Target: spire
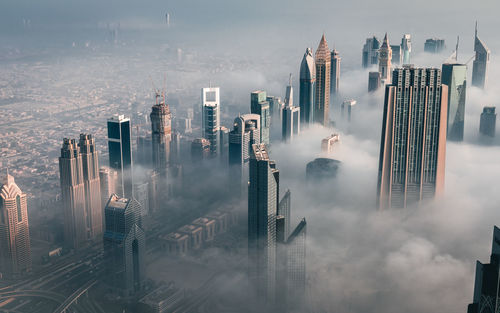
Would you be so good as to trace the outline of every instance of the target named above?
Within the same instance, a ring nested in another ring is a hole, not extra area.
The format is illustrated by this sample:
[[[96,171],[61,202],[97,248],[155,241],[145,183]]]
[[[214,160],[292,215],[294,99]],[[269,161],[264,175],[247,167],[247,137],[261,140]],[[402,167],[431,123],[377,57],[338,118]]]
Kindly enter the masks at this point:
[[[289,86],[293,85],[292,84],[292,73],[290,73],[289,76]]]
[[[476,19],[475,26],[475,36],[477,39],[477,21]]]
[[[329,59],[330,57],[330,51],[324,34],[323,34],[321,39],[317,50],[315,56],[317,60],[320,59]]]
[[[458,56],[459,40],[459,36],[457,36],[457,40],[455,54],[455,61],[459,62],[458,61]]]

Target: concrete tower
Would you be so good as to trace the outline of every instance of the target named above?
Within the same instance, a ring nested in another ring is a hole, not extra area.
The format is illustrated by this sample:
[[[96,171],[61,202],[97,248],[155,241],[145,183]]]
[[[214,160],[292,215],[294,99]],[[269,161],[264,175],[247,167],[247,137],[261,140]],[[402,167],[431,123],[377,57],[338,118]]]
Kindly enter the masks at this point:
[[[443,191],[444,185],[448,90],[447,86],[441,84],[441,70],[432,68],[414,68],[407,66],[394,70],[392,84],[386,86],[379,166],[378,191],[378,205],[380,209],[389,208],[401,208],[424,199],[432,198]]]
[[[474,47],[475,53],[475,58],[473,64],[472,85],[481,88],[485,88],[487,83],[487,77],[490,58],[490,51],[483,41],[478,37],[477,30],[477,24],[476,22],[475,35]]]
[[[156,104],[152,106],[152,111],[150,115],[152,132],[153,167],[161,176],[166,177],[170,158],[171,126],[171,113],[169,107],[166,103],[164,93],[161,97],[157,92],[156,97]]]
[[[387,33],[386,33],[384,38],[383,43],[379,50],[379,71],[381,78],[382,83],[386,84],[390,84],[391,82],[391,68],[392,50],[389,44]]]
[[[314,121],[325,126],[329,126],[329,107],[330,99],[331,57],[331,53],[328,47],[324,34],[323,34],[315,55],[316,77],[314,111]]]
[[[307,48],[301,63],[300,70],[299,100],[300,111],[300,115],[301,121],[303,125],[307,125],[313,123],[314,105],[314,94],[316,78],[316,68],[311,48]]]
[[[22,192],[15,182],[14,178],[6,171],[0,178],[0,269],[1,273],[7,276],[16,276],[31,270],[31,257],[27,203],[27,198],[26,194]]]

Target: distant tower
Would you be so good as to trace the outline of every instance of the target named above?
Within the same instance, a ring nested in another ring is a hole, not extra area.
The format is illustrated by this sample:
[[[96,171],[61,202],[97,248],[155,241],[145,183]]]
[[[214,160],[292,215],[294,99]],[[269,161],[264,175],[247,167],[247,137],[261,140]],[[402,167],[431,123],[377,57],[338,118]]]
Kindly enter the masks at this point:
[[[300,113],[301,121],[303,125],[307,125],[313,123],[314,103],[314,94],[316,78],[316,68],[311,48],[307,48],[301,63],[300,70],[299,102],[300,109]]]
[[[378,53],[380,46],[380,41],[374,36],[370,38],[367,38],[364,47],[363,45],[362,56],[362,67],[364,68],[368,68],[374,65],[378,64]]]
[[[325,127],[329,125],[329,107],[330,99],[331,57],[331,53],[328,47],[324,34],[323,34],[315,55],[316,77],[314,111],[314,121],[321,124]]]
[[[210,141],[204,138],[197,138],[192,141],[191,148],[191,158],[192,162],[198,164],[202,161],[209,158],[211,155],[211,145]]]
[[[142,228],[141,218],[140,214],[141,210],[139,202],[133,199],[121,198],[115,195],[113,195],[108,202],[105,211],[104,255],[105,274],[104,281],[121,294],[125,296],[130,296],[143,289],[145,278],[145,234]]]
[[[381,84],[381,77],[380,72],[369,72],[368,91],[368,92],[372,92],[377,90],[380,88]]]
[[[466,64],[446,63],[442,65],[442,83],[448,86],[448,110],[447,133],[447,140],[454,141],[462,141],[464,136],[465,103],[466,99],[466,84],[467,68]]]
[[[22,192],[15,182],[14,178],[6,170],[0,179],[0,272],[7,276],[16,276],[23,273],[31,271],[31,257],[29,228],[27,206],[27,198],[26,194]]]
[[[107,120],[108,132],[109,166],[118,172],[119,178],[119,183],[118,190],[120,195],[131,197],[133,196],[133,168],[131,142],[131,128],[130,119],[123,116],[125,115],[117,115]]]
[[[386,86],[379,165],[378,192],[378,209],[391,208],[403,208],[418,201],[431,198],[443,192],[444,186],[448,92],[447,86],[441,84],[441,70],[432,68],[414,68],[406,66],[394,70],[392,84]],[[435,112],[430,114],[425,112]]]
[[[282,140],[287,141],[292,140],[294,136],[300,134],[300,107],[293,106],[293,99],[292,76],[290,73],[289,84],[286,89],[285,104],[282,115]]]
[[[260,139],[263,144],[270,145],[270,122],[271,124],[270,108],[269,104],[266,99],[266,91],[255,91],[251,93],[251,113],[260,115]]]
[[[250,159],[248,193],[248,240],[249,274],[250,278],[257,288],[257,296],[261,299],[265,299],[264,302],[271,303],[275,301],[276,275],[276,217],[279,195],[279,171],[277,170],[275,162],[270,160],[265,144],[254,144],[252,147],[252,154]]]
[[[487,136],[491,137],[495,137],[496,127],[496,118],[495,107],[493,106],[491,107],[484,107],[480,119],[480,133]]]
[[[424,45],[424,51],[430,53],[438,53],[442,52],[445,48],[445,41],[444,39],[434,38],[430,38],[428,39],[427,39]]]
[[[166,16],[166,22],[167,28],[170,28],[170,13],[167,12],[165,18]]]
[[[341,58],[337,50],[335,49],[331,51],[331,80],[330,91],[333,96],[339,92],[340,74],[340,68]]]
[[[381,78],[382,83],[386,84],[390,84],[391,82],[391,68],[392,50],[389,44],[387,33],[386,33],[384,38],[383,43],[379,51],[379,71]]]
[[[476,55],[475,53],[475,58],[473,64],[472,85],[481,88],[485,88],[487,83],[488,68],[490,59],[490,51],[483,41],[478,37],[477,32],[477,23],[476,21],[475,36],[474,48]]]
[[[118,172],[110,168],[102,167],[99,171],[100,184],[101,188],[101,207],[104,209],[111,195],[118,193],[119,179]]]
[[[411,62],[411,57],[410,59],[411,53],[411,35],[409,34],[405,34],[402,39],[401,45],[402,51],[402,64],[410,64]]]
[[[158,93],[156,93],[156,104],[152,106],[152,111],[150,115],[152,132],[153,166],[155,170],[163,177],[166,178],[170,159],[170,147],[172,127],[171,126],[171,113],[168,104],[166,104],[164,92],[162,96]]]
[[[211,155],[214,156],[218,155],[220,149],[218,141],[218,133],[220,126],[220,102],[219,87],[211,87],[207,88],[202,88],[202,137],[207,139],[210,143]]]

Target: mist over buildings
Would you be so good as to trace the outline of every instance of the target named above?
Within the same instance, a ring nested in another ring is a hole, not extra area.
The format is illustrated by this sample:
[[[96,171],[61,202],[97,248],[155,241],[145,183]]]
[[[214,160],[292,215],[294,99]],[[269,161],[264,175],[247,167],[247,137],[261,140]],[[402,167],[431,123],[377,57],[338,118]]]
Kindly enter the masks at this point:
[[[330,46],[340,51],[342,59],[341,96],[332,103],[331,117],[335,122],[335,130],[316,126],[305,130],[291,143],[273,143],[269,153],[280,171],[280,195],[288,188],[292,193],[292,226],[296,225],[303,216],[307,218],[307,288],[311,312],[446,312],[464,312],[472,297],[476,259],[487,261],[490,251],[492,226],[500,221],[499,202],[500,146],[499,135],[488,147],[479,141],[479,116],[484,106],[498,105],[500,73],[497,13],[500,5],[497,0],[484,0],[479,4],[469,1],[437,1],[399,2],[384,0],[375,2],[358,0],[340,3],[328,1],[198,1],[81,1],[72,3],[50,0],[36,2],[5,0],[0,7],[0,93],[19,104],[0,103],[0,131],[16,142],[15,125],[19,116],[32,124],[28,135],[36,138],[42,128],[48,128],[46,150],[36,152],[53,168],[62,137],[87,132],[95,135],[102,165],[107,163],[106,133],[105,124],[109,109],[128,115],[138,112],[148,113],[154,101],[151,81],[159,87],[166,76],[167,100],[177,118],[184,117],[188,109],[200,106],[200,89],[210,84],[221,87],[222,124],[230,129],[237,114],[250,112],[250,91],[264,89],[271,95],[284,97],[289,72],[293,74],[293,86],[298,96],[298,72],[301,58],[307,46],[315,49],[323,32]],[[367,93],[369,69],[360,69],[362,46],[366,37],[388,33],[390,42],[399,43],[404,33],[412,33],[413,48],[412,61],[415,65],[440,67],[455,48],[456,35],[460,36],[459,61],[466,62],[473,54],[473,31],[477,19],[482,38],[492,50],[488,89],[467,88],[464,143],[447,142],[445,196],[404,210],[376,211],[376,193],[384,92]],[[198,177],[189,180],[181,198],[171,201],[177,217],[188,211],[189,219],[227,205],[223,200],[227,195],[226,177],[214,168],[200,168]],[[314,184],[306,181],[306,164],[321,155],[321,139],[333,133],[340,133],[340,141],[331,157],[343,162],[335,180]],[[231,295],[235,305],[250,311],[261,308],[246,308],[245,297],[248,287],[241,284],[245,268],[236,266],[223,276],[218,296]],[[230,252],[219,247],[208,249],[197,255],[214,273],[228,268],[235,258],[245,255],[246,244],[242,244]],[[165,269],[165,275],[189,275],[189,260],[155,265],[148,269],[150,276]],[[445,38],[447,47],[444,52],[435,55],[423,52],[424,40],[431,37]],[[340,116],[341,99],[357,100],[350,123]],[[246,200],[235,197],[230,205],[246,214]],[[43,179],[58,189],[57,174]],[[171,27],[166,29],[164,17],[166,12],[171,12]],[[109,37],[109,28],[119,29],[117,39]],[[31,180],[20,176],[19,181],[27,185]],[[69,106],[75,110],[70,113],[62,112]],[[194,275],[185,281],[200,279]]]

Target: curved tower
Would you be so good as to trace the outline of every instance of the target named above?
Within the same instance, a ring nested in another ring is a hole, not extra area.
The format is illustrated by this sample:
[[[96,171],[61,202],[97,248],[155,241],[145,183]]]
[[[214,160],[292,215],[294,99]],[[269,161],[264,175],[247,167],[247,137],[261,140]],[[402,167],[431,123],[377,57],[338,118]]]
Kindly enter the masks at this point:
[[[315,62],[313,57],[312,48],[307,48],[301,63],[300,70],[299,100],[301,123],[308,124],[313,122],[314,94],[314,90],[316,78]]]

